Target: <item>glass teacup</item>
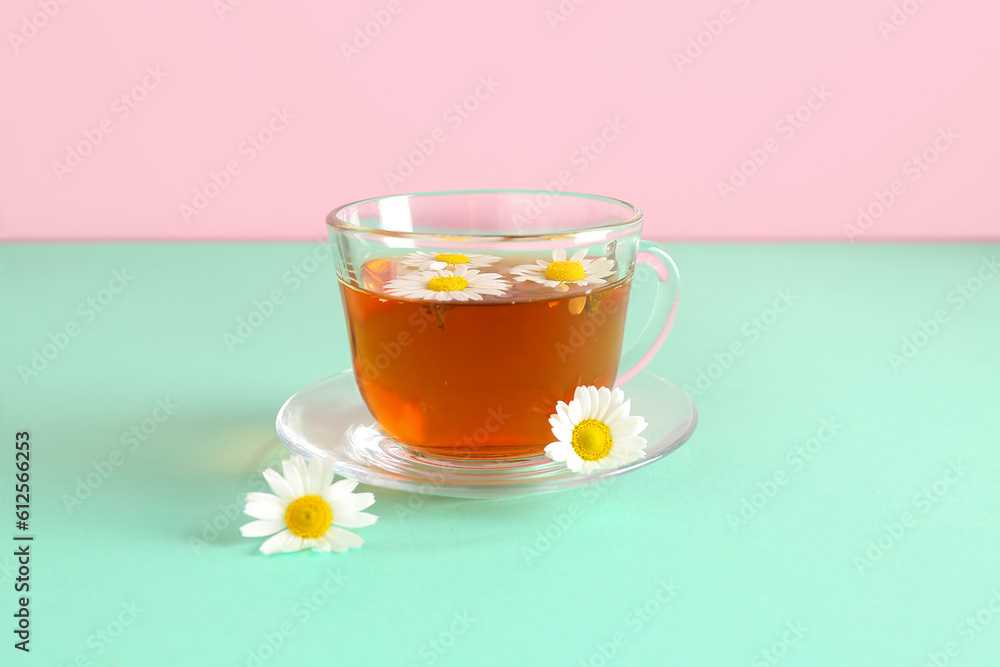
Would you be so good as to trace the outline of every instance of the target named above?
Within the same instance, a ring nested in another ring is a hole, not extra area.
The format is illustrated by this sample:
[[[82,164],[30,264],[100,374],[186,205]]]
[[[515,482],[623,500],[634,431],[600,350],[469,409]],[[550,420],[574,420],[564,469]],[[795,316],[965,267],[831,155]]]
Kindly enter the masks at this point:
[[[558,401],[569,401],[578,385],[615,386],[631,378],[650,360],[666,337],[679,301],[679,280],[675,264],[660,245],[640,239],[644,214],[635,206],[609,197],[560,192],[493,190],[385,196],[346,205],[331,212],[327,219],[350,340],[354,375],[362,398],[384,434],[421,455],[451,459],[511,459],[539,455],[553,438],[549,421]],[[642,281],[633,279],[636,262],[650,264],[659,279],[655,303],[639,339],[622,355],[623,337],[630,292]]]

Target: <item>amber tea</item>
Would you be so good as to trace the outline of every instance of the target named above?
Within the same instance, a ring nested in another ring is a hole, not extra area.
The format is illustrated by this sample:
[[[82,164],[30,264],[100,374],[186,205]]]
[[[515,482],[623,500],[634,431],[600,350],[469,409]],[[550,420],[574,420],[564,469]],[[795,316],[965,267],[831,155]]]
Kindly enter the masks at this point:
[[[358,286],[341,282],[355,375],[362,396],[372,415],[389,436],[419,452],[438,457],[454,458],[507,459],[539,454],[553,438],[548,420],[557,401],[570,399],[577,385],[614,386],[618,371],[631,276],[610,283],[582,285],[556,281],[547,286],[534,280],[515,281],[517,267],[543,258],[519,254],[514,257],[493,257],[492,265],[465,273],[459,264],[414,298],[389,289],[419,272],[388,259],[369,260],[356,272]],[[484,286],[475,299],[453,294],[446,300],[438,300],[441,291],[455,290],[463,282],[471,287]],[[558,275],[559,269],[572,270],[573,261],[549,262],[548,276],[568,280],[572,275]],[[491,292],[483,275],[503,276],[504,289]],[[437,259],[462,261],[463,255],[437,255]]]

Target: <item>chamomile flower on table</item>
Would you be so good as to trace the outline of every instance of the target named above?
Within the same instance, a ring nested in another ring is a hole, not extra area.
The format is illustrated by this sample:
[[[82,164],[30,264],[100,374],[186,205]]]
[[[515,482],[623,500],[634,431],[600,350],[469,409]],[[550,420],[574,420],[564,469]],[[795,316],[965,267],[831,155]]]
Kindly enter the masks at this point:
[[[574,397],[568,404],[560,400],[556,406],[556,413],[550,416],[551,431],[557,440],[545,447],[545,455],[557,462],[564,462],[572,472],[589,474],[601,469],[615,468],[645,457],[646,439],[639,435],[648,425],[642,416],[630,416],[630,400],[626,400],[622,389],[590,386],[580,386],[575,390]]]
[[[263,474],[273,494],[258,492],[248,493],[244,512],[256,520],[241,526],[241,534],[246,537],[271,536],[260,546],[260,551],[266,554],[304,550],[346,552],[350,547],[360,548],[365,540],[345,528],[358,528],[374,524],[378,516],[362,511],[376,502],[372,493],[352,493],[359,482],[351,479],[342,479],[334,483],[334,465],[331,459],[313,459],[307,463],[302,457],[296,455],[282,462],[283,474],[267,468]]]
[[[503,259],[497,256],[478,254],[448,253],[435,253],[423,251],[414,251],[399,261],[404,265],[424,271],[433,270],[441,270],[450,266],[454,267],[463,266],[476,269],[487,267]]]
[[[441,301],[481,301],[485,295],[502,296],[510,286],[498,273],[484,273],[459,265],[453,270],[431,271],[422,271],[416,274],[403,275],[386,282],[384,288],[387,293],[397,297]]]
[[[580,249],[568,259],[566,251],[562,249],[553,250],[553,261],[536,260],[535,264],[518,265],[511,269],[510,273],[517,282],[532,281],[560,291],[567,291],[569,285],[577,285],[602,284],[607,283],[605,279],[614,273],[614,261],[605,257],[586,259],[587,249]]]

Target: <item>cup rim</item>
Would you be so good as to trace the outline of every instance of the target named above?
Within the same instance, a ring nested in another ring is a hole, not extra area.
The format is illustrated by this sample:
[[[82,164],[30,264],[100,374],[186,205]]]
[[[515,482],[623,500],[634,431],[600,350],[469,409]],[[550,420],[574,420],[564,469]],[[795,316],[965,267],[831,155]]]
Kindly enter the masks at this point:
[[[561,238],[583,232],[590,232],[596,230],[616,230],[634,225],[644,219],[644,212],[636,205],[621,199],[597,194],[552,190],[516,189],[486,189],[452,190],[388,194],[359,200],[336,207],[326,216],[326,222],[329,227],[344,231],[402,238],[425,238],[443,236],[438,233],[390,230],[349,223],[339,218],[338,214],[352,207],[390,199],[450,195],[498,194],[545,195],[553,197],[577,197],[607,202],[621,206],[633,213],[629,218],[622,221],[590,227],[581,227],[559,233],[501,235],[500,238],[515,240],[532,240]],[[499,238],[496,234],[490,238]]]

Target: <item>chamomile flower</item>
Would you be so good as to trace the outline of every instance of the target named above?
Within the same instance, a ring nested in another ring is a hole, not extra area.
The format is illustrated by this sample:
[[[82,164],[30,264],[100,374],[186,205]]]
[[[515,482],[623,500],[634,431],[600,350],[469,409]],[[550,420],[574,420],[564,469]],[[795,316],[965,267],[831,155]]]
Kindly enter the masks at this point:
[[[386,292],[397,297],[443,301],[479,301],[485,295],[502,296],[510,285],[496,273],[484,273],[459,265],[454,270],[436,271],[424,271],[411,275],[403,275],[387,282],[384,287]]]
[[[614,261],[604,257],[586,259],[587,249],[579,249],[568,260],[566,250],[558,249],[553,251],[553,261],[536,260],[535,264],[517,265],[509,271],[517,282],[532,281],[560,291],[567,291],[570,284],[582,286],[590,284],[605,284],[606,278],[614,274]]]
[[[359,547],[365,542],[362,538],[343,528],[356,528],[374,524],[377,516],[363,511],[375,502],[373,493],[352,493],[359,481],[345,478],[334,483],[334,464],[329,458],[317,459],[308,462],[296,455],[282,462],[283,475],[271,469],[265,470],[263,474],[273,494],[257,492],[248,493],[244,513],[258,520],[242,525],[241,532],[244,537],[271,536],[260,546],[260,551],[267,554],[305,550],[346,552],[350,547]]]
[[[480,254],[444,253],[434,253],[422,251],[417,251],[409,254],[400,261],[404,265],[424,271],[431,270],[435,271],[444,269],[450,266],[454,267],[463,266],[477,269],[487,267],[501,260],[502,257]]]
[[[558,462],[565,462],[570,471],[588,474],[601,469],[614,468],[645,457],[646,439],[639,435],[648,425],[642,417],[629,415],[630,403],[620,388],[610,389],[605,387],[581,386],[575,390],[574,397],[568,404],[562,401],[557,402],[556,411],[549,419],[556,441],[545,447],[546,456]]]

